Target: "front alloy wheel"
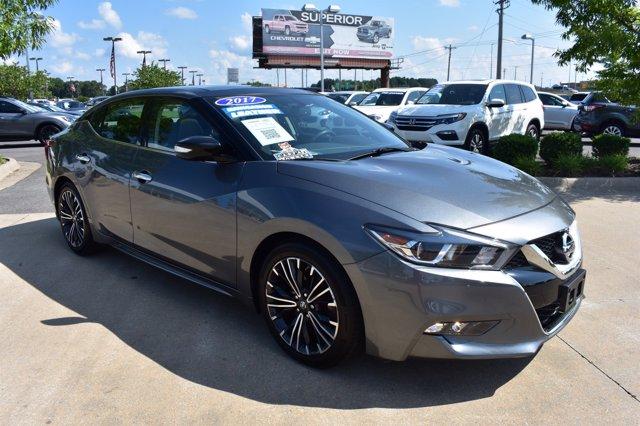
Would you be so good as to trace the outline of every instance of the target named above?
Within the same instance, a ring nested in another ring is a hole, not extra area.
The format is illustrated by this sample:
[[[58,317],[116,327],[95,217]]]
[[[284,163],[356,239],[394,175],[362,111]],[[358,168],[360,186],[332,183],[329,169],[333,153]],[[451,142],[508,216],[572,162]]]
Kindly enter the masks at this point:
[[[485,135],[480,129],[476,128],[470,130],[465,144],[465,148],[469,151],[481,154],[485,154],[487,149],[487,143]]]
[[[67,183],[61,189],[58,195],[56,204],[57,212],[64,238],[70,248],[77,254],[84,255],[92,253],[98,246],[95,242],[92,235],[87,218],[85,209],[81,199],[76,189],[71,184]]]
[[[623,136],[623,131],[621,127],[619,125],[615,124],[609,124],[604,127],[604,128],[602,132],[603,134],[608,135],[619,136],[619,137]]]

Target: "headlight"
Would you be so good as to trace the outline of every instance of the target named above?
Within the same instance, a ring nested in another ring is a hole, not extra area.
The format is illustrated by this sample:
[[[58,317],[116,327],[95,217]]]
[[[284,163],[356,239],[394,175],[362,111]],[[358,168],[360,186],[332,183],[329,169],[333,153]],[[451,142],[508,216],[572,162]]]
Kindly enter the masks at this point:
[[[418,233],[372,226],[365,227],[368,233],[384,246],[388,248],[407,261],[419,264],[438,267],[470,269],[500,269],[516,248],[515,245],[465,232],[446,228],[440,226],[430,225],[434,233]]]
[[[457,114],[452,114],[441,116],[436,117],[436,120],[434,125],[445,124],[451,124],[455,122],[463,120],[466,116],[468,114],[464,113],[459,113]]]
[[[396,119],[397,115],[398,115],[396,111],[392,111],[387,121],[388,123],[395,124]]]

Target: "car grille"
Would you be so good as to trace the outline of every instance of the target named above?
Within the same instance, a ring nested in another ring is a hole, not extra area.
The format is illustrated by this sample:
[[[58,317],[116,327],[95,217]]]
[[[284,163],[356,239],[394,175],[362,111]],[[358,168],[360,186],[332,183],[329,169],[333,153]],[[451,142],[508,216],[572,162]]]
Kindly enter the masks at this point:
[[[544,330],[547,331],[551,330],[553,327],[564,314],[564,313],[560,311],[560,306],[558,302],[554,302],[550,304],[536,309],[536,313]]]
[[[524,267],[529,266],[529,264],[523,253],[519,250],[509,261],[505,266],[506,269],[512,269]]]
[[[368,32],[368,30],[363,28],[359,28],[357,31],[358,33],[363,34],[367,34]]]
[[[435,125],[436,120],[432,118],[426,117],[395,116],[395,121],[396,125],[400,130],[417,131],[424,131],[428,130]]]
[[[557,264],[566,264],[567,260],[561,255],[562,237],[565,231],[561,231],[533,240],[526,244],[535,245],[552,261]],[[505,269],[514,269],[529,266],[529,263],[522,252],[518,251],[509,261],[505,266]]]

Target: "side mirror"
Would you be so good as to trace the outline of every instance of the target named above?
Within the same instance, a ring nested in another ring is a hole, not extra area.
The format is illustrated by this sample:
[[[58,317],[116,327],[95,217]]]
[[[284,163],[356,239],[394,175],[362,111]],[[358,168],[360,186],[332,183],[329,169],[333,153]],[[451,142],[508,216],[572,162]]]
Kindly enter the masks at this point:
[[[505,104],[504,100],[495,98],[497,99],[492,99],[487,102],[486,105],[487,107],[492,108],[499,108],[504,106]]]
[[[406,105],[414,105],[415,103],[414,101],[410,100],[409,99],[406,103]]]
[[[234,157],[224,152],[224,147],[215,138],[208,136],[192,136],[181,140],[173,146],[177,157],[187,160],[194,161],[214,161],[222,163],[227,163],[235,161]]]
[[[347,105],[352,106],[358,105],[358,102],[356,101],[352,101]]]

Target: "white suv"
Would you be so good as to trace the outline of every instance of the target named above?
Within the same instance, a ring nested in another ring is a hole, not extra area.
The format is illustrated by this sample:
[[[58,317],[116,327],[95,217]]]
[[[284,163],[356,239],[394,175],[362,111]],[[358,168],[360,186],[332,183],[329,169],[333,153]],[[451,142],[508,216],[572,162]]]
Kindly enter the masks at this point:
[[[387,121],[391,113],[401,107],[407,105],[412,105],[423,95],[427,92],[426,88],[415,87],[413,88],[383,88],[377,89],[372,92],[354,108],[364,113],[379,122],[383,123]]]
[[[514,133],[525,134],[538,138],[544,125],[544,115],[543,106],[533,86],[522,82],[503,80],[487,80],[483,81],[466,81],[448,82],[434,86],[412,105],[402,107],[390,115],[388,123],[392,125],[396,133],[415,146],[422,147],[428,142],[449,145],[457,145],[476,152],[487,153],[491,142],[505,135]]]

